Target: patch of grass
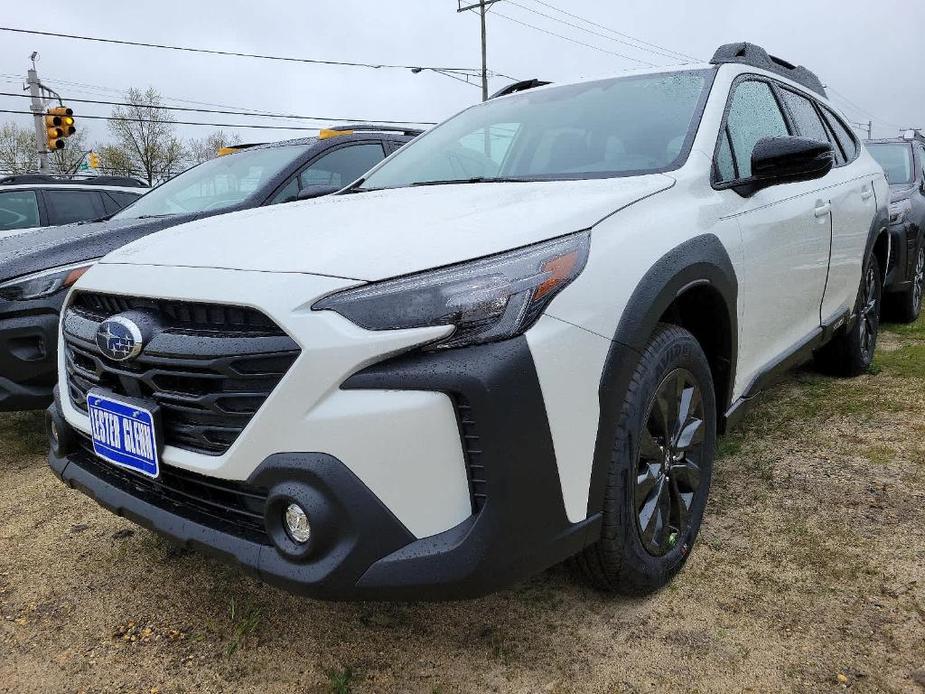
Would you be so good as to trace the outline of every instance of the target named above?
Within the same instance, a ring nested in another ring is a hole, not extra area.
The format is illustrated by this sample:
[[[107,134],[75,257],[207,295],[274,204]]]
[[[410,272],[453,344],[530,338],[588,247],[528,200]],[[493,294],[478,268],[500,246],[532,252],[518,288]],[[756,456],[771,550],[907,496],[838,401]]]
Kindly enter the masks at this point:
[[[901,378],[925,379],[925,342],[909,344],[890,352],[882,352],[877,355],[876,362],[884,374]]]
[[[916,323],[910,324],[882,324],[882,328],[885,332],[906,338],[916,340],[921,340],[925,341],[925,312]]]
[[[897,451],[890,447],[882,444],[868,447],[862,452],[863,456],[873,463],[877,465],[885,466],[889,465],[895,461],[897,457]]]
[[[242,646],[249,635],[255,630],[262,620],[260,609],[251,605],[239,606],[236,600],[232,597],[230,603],[230,618],[232,626],[231,638],[225,650],[226,657],[230,657]]]
[[[348,666],[342,670],[328,670],[327,673],[329,679],[330,691],[334,694],[348,694],[352,691],[352,687],[355,673],[352,667]]]
[[[44,412],[18,412],[0,414],[0,440],[4,442],[5,453],[9,454],[11,458],[41,454],[47,451],[47,441],[44,429]]]

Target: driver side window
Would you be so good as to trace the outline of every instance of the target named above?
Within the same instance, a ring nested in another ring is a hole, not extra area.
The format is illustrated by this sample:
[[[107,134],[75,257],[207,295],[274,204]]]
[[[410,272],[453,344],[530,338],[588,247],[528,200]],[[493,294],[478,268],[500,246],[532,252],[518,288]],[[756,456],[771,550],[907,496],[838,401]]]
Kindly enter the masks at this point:
[[[789,135],[789,129],[771,88],[765,81],[743,81],[736,86],[731,101],[727,118],[727,129],[735,167],[729,166],[728,155],[720,156],[717,169],[720,173],[718,182],[722,184],[736,179],[728,178],[733,170],[737,170],[739,179],[751,176],[751,156],[755,146],[761,139],[768,137],[784,137]]]

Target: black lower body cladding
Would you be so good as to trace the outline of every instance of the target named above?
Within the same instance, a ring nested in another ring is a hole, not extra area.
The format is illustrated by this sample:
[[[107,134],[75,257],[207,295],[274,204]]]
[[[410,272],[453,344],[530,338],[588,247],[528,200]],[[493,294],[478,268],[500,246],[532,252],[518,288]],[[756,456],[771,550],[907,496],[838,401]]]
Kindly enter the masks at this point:
[[[567,519],[543,398],[526,338],[520,337],[504,342],[443,352],[410,354],[378,364],[352,376],[342,387],[348,389],[428,390],[446,393],[457,404],[464,402],[467,422],[459,425],[468,437],[478,436],[478,457],[478,486],[473,488],[473,514],[459,525],[435,536],[417,539],[342,462],[321,452],[297,452],[274,455],[261,463],[245,484],[264,498],[265,538],[261,541],[227,529],[152,495],[143,497],[134,486],[102,478],[75,450],[54,446],[49,465],[64,482],[87,493],[108,509],[183,544],[198,547],[245,568],[268,582],[296,593],[327,599],[366,599],[433,600],[475,597],[502,588],[568,558],[596,539],[601,528],[599,515],[577,524]],[[312,523],[312,537],[304,547],[292,543],[281,526],[282,512],[293,501],[305,509]],[[55,404],[48,413],[66,440],[73,435]],[[425,503],[428,491],[408,489]]]
[[[57,337],[61,299],[54,298],[23,302],[0,302],[0,411],[40,410],[46,408],[52,401],[52,392],[57,376]]]

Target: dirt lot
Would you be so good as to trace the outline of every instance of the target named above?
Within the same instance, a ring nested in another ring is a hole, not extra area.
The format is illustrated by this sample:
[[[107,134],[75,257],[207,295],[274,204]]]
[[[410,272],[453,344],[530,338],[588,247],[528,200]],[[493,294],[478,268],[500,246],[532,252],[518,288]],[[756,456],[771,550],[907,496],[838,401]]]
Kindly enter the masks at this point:
[[[673,691],[925,691],[925,620],[925,322],[884,334],[874,375],[841,382],[800,370],[768,396],[736,434],[724,440],[701,541],[685,571],[671,587],[647,600],[616,600],[594,593],[560,567],[511,590],[478,601],[450,604],[329,604],[293,598],[190,551],[179,550],[107,512],[55,480],[45,465],[39,415],[0,416],[0,691],[256,692],[375,691],[449,692],[458,691],[595,692]]]

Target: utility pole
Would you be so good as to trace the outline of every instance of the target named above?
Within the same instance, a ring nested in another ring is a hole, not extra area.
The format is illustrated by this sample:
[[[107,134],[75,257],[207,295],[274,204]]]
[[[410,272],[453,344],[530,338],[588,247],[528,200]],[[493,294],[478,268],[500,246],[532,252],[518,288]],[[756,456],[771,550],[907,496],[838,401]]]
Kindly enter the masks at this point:
[[[868,140],[872,139],[872,124],[873,126],[872,120],[867,123]]]
[[[47,173],[48,168],[47,134],[44,119],[44,113],[45,107],[41,92],[41,84],[38,77],[35,63],[38,56],[37,52],[33,52],[30,57],[32,64],[32,68],[28,70],[27,79],[31,97],[31,105],[29,109],[33,112],[37,155],[39,159],[39,173]]]
[[[458,0],[458,8],[457,12],[460,13],[478,8],[480,13],[481,33],[481,58],[482,62],[481,66],[482,98],[483,102],[488,100],[488,77],[487,54],[487,26],[486,15],[489,7],[500,0],[481,0],[477,3],[463,6],[461,0]]]

